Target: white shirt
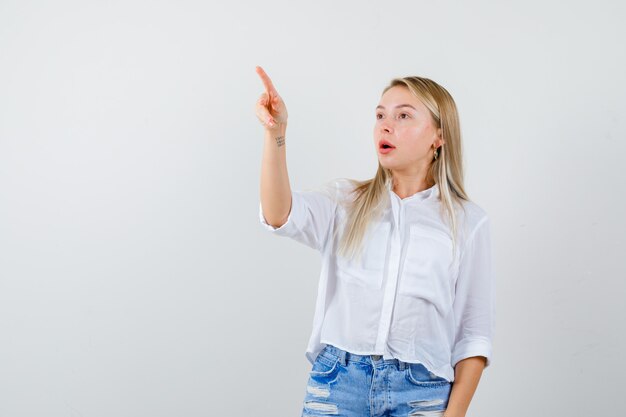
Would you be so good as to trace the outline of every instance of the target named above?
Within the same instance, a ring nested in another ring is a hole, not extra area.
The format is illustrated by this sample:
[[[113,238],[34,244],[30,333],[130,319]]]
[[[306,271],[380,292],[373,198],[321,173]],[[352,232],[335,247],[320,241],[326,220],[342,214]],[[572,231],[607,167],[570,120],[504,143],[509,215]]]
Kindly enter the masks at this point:
[[[327,343],[350,352],[363,355],[379,354],[387,359],[396,358],[405,362],[421,363],[433,373],[450,381],[454,380],[454,366],[462,359],[478,355],[487,357],[486,367],[491,364],[495,317],[495,283],[491,255],[490,222],[486,212],[473,202],[463,202],[465,210],[457,212],[458,226],[457,256],[453,260],[451,234],[439,214],[439,189],[437,185],[402,199],[393,190],[389,181],[386,186],[390,204],[365,237],[364,256],[359,262],[340,257],[334,252],[341,234],[332,239],[335,226],[342,231],[346,223],[346,210],[337,202],[346,197],[351,186],[347,179],[340,178],[325,184],[324,190],[292,190],[292,206],[287,222],[277,229],[266,222],[261,203],[259,207],[260,223],[275,235],[289,237],[319,251],[323,257],[311,335],[305,355],[311,363]]]

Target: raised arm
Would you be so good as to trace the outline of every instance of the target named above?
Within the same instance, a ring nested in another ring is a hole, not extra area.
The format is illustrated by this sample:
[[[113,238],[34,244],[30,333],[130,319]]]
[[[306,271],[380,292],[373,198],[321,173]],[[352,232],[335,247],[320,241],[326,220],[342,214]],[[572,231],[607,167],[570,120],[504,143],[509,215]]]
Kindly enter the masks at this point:
[[[264,127],[264,143],[260,182],[260,197],[266,222],[275,227],[280,227],[286,222],[291,209],[292,197],[286,161],[286,145],[287,110],[284,102],[278,93],[269,77],[261,67],[257,65],[256,70],[264,85],[265,89],[256,104],[256,114],[259,120]]]

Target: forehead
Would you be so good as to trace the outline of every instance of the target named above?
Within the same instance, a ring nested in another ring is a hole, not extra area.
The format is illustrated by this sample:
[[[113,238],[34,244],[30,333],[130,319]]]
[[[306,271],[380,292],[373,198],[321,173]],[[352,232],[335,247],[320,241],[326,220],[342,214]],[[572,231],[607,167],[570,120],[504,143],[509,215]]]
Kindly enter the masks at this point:
[[[385,107],[385,110],[390,110],[399,105],[406,104],[410,104],[418,110],[425,110],[426,108],[424,104],[405,86],[394,86],[385,92],[381,97],[379,105]]]

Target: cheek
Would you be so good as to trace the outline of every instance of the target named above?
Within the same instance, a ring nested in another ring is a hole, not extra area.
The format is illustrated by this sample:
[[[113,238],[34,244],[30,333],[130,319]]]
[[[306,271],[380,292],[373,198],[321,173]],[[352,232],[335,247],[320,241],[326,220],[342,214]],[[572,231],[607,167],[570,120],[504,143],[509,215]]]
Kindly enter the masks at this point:
[[[400,141],[404,144],[405,149],[407,149],[410,153],[415,155],[423,153],[427,151],[429,146],[430,146],[424,138],[424,133],[423,129],[418,128],[414,127],[408,127],[397,131],[398,136]]]
[[[407,127],[398,128],[396,132],[398,136],[404,143],[409,144],[413,144],[417,145],[421,142],[421,138],[423,135],[422,129],[415,127],[411,127],[407,126]]]

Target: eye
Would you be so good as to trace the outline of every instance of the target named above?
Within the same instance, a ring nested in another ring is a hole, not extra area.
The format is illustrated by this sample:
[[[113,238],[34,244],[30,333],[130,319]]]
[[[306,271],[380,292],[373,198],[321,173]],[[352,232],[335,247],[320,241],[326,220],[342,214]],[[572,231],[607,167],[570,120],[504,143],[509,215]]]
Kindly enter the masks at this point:
[[[408,116],[406,117],[400,117],[405,119],[409,117],[409,114],[405,113],[401,113],[400,116]]]
[[[376,113],[376,119],[380,119],[382,117],[382,114],[378,113],[377,115]],[[380,115],[381,117],[379,117]]]

